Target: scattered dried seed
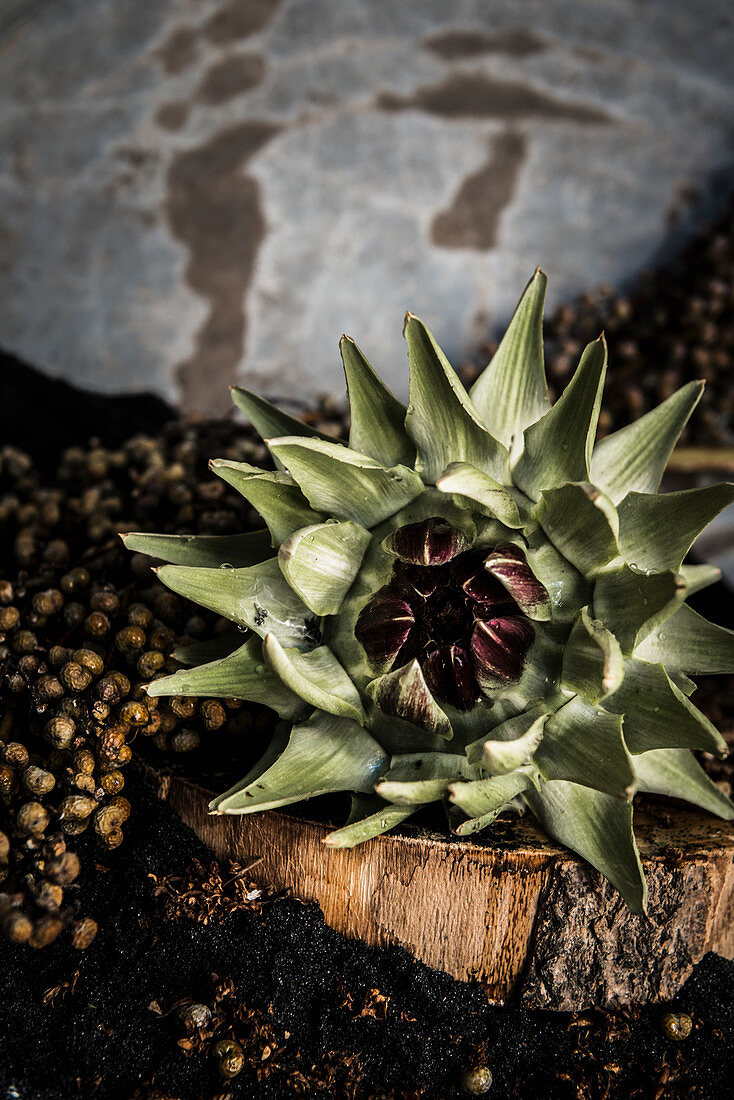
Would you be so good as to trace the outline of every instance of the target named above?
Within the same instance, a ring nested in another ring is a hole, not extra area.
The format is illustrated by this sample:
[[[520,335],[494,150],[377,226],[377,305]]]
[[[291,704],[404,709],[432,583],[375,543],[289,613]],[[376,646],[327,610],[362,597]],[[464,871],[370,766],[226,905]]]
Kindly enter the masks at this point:
[[[88,917],[86,917],[72,923],[71,928],[70,942],[72,947],[78,950],[84,950],[92,943],[98,932],[98,926],[96,921]]]
[[[230,1039],[223,1039],[214,1044],[212,1048],[212,1055],[219,1073],[223,1079],[231,1079],[237,1076],[244,1067],[244,1053],[239,1043]]]
[[[464,1070],[461,1074],[460,1079],[461,1088],[470,1095],[484,1095],[490,1090],[493,1080],[493,1076],[489,1068],[483,1065],[478,1065]]]
[[[683,1012],[668,1012],[663,1015],[661,1019],[661,1025],[663,1032],[667,1038],[676,1041],[682,1041],[690,1036],[693,1026],[693,1022],[691,1016]]]

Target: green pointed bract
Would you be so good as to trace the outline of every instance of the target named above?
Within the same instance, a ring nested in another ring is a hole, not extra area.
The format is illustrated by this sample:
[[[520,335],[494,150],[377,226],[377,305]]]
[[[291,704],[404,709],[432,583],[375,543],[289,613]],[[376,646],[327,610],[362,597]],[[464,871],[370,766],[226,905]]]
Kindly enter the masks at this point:
[[[494,745],[496,742],[517,743],[526,736],[537,725],[538,719],[546,719],[548,715],[544,707],[538,706],[529,710],[514,714],[503,721],[498,722],[488,730],[484,729],[480,736],[466,745],[465,752],[470,763],[479,764],[483,762],[489,737]]]
[[[577,853],[603,874],[618,890],[631,910],[636,913],[646,912],[647,903],[647,888],[632,828],[632,803],[576,783],[554,781],[543,783],[538,791],[527,792],[524,797],[546,831],[558,841]]]
[[[646,661],[663,663],[668,672],[683,672],[690,675],[727,673],[734,669],[734,631],[711,623],[685,604],[669,619],[651,632],[636,648],[634,656]]]
[[[630,492],[655,493],[659,487],[663,473],[677,441],[703,391],[703,382],[690,382],[657,407],[636,421],[600,441],[595,447],[591,461],[591,481],[609,496],[616,505]]]
[[[361,725],[365,725],[365,713],[359,694],[345,670],[325,645],[304,653],[296,649],[284,649],[274,634],[267,634],[262,649],[269,666],[280,681],[296,696],[312,707],[355,721]]]
[[[726,756],[726,742],[711,723],[673,683],[662,665],[633,659],[626,662],[623,681],[617,691],[603,701],[605,709],[625,717],[624,728],[625,741],[631,753],[637,754],[661,748],[700,749]]]
[[[434,338],[419,319],[408,313],[403,331],[408,345],[410,369],[410,401],[405,422],[406,430],[416,447],[418,455],[417,468],[424,480],[434,484],[452,462],[461,461],[474,465],[498,481],[506,483],[508,474],[508,456],[506,448],[487,431],[460,381],[439,348]]]
[[[666,748],[646,752],[633,758],[639,791],[674,797],[696,805],[707,811],[727,820],[734,820],[734,805],[710,779],[691,754],[687,750]]]
[[[263,471],[244,463],[238,463],[222,460],[215,460],[209,465],[215,473],[234,487],[260,514],[271,534],[271,546],[277,547],[295,530],[323,520],[324,516],[311,508],[299,488],[287,473],[274,471]]]
[[[218,536],[172,535],[161,535],[133,532],[121,535],[125,547],[130,551],[142,553],[174,565],[202,567],[210,566],[219,567],[225,562],[237,567],[248,567],[264,561],[272,555],[271,542],[267,531],[257,531],[246,534]]]
[[[279,436],[299,436],[328,439],[325,435],[304,422],[284,413],[274,405],[257,395],[240,387],[231,387],[231,396],[234,404],[252,424],[263,439]]]
[[[509,528],[521,528],[522,524],[516,503],[508,489],[484,472],[465,462],[457,462],[449,465],[444,473],[437,481],[437,487],[441,492],[453,494],[457,498],[459,503],[482,514],[496,518]]]
[[[455,782],[450,785],[450,800],[471,819],[499,813],[516,796],[535,786],[535,782],[530,771],[516,771],[511,774],[501,775],[485,779],[466,782]]]
[[[562,555],[587,577],[592,577],[619,554],[617,539],[619,524],[616,510],[609,499],[587,482],[566,484],[543,492],[533,511],[533,516]]]
[[[685,564],[679,568],[679,574],[684,582],[686,590],[686,598],[699,591],[721,580],[721,570],[712,564],[695,565]]]
[[[625,655],[631,654],[636,645],[645,635],[675,612],[685,595],[685,586],[677,573],[669,571],[648,575],[625,564],[601,575],[594,586],[593,607],[594,615],[612,631]]]
[[[348,719],[317,711],[308,721],[294,726],[287,745],[276,761],[243,788],[222,795],[212,801],[210,808],[213,812],[243,814],[274,808],[320,795],[346,789],[370,793],[387,763],[386,755],[377,742],[358,724]]]
[[[619,503],[620,548],[626,560],[641,570],[678,570],[695,539],[719,512],[734,501],[734,485],[720,484],[662,495],[631,492]]]
[[[622,798],[630,797],[634,790],[635,779],[631,758],[623,737],[622,717],[593,706],[577,695],[553,714],[545,724],[544,735],[535,755],[535,762],[546,780],[564,780],[585,785]]]
[[[607,360],[606,342],[601,338],[585,349],[576,373],[559,400],[541,419],[525,430],[523,451],[513,468],[513,480],[518,487],[535,501],[544,490],[555,488],[568,482],[584,482],[589,480],[589,464],[597,427]]]
[[[377,794],[388,802],[406,806],[423,804],[441,799],[452,781],[473,778],[478,774],[478,769],[470,766],[464,755],[445,753],[407,754],[392,757],[389,770],[376,788]]]
[[[492,776],[506,775],[530,764],[543,738],[545,724],[549,715],[543,714],[534,720],[525,732],[513,740],[488,739],[484,744],[481,763],[484,770]]]
[[[177,647],[172,654],[175,660],[184,665],[191,666],[210,662],[226,657],[242,647],[249,632],[240,629],[205,640]]]
[[[525,290],[502,340],[490,363],[470,391],[470,396],[491,434],[509,449],[514,441],[520,439],[525,428],[541,419],[550,408],[543,357],[542,319],[547,280],[543,272],[537,269]]]
[[[283,574],[291,587],[314,613],[320,616],[337,614],[355,578],[371,538],[370,533],[358,524],[348,521],[325,523],[302,528],[287,538],[280,547],[278,559]]]
[[[381,835],[399,825],[419,809],[419,806],[406,806],[387,803],[376,796],[372,799],[364,798],[355,799],[358,808],[358,815],[344,826],[328,834],[324,839],[324,844],[331,848],[350,848]]]
[[[563,653],[561,687],[582,696],[590,703],[597,703],[621,686],[625,672],[624,660],[620,646],[614,635],[604,627],[601,621],[592,618],[588,608],[583,608],[571,631]]]
[[[438,704],[428,688],[421,666],[416,659],[404,666],[372,681],[367,687],[367,693],[384,713],[404,720],[430,733],[448,740],[454,735],[451,724],[445,713]]]
[[[167,587],[241,626],[248,627],[262,637],[273,632],[284,645],[295,645],[301,647],[307,645],[311,625],[312,613],[288,585],[280,569],[277,559],[272,559],[259,565],[242,569],[220,567],[219,569],[165,566],[158,569],[158,577]]]
[[[147,688],[148,695],[155,697],[170,695],[199,696],[226,698],[234,697],[270,707],[282,718],[304,718],[308,712],[309,705],[302,695],[291,690],[282,678],[270,671],[265,663],[259,638],[251,638],[247,643],[234,652],[218,660],[192,668],[180,670],[172,675],[153,681]]]
[[[302,440],[286,437],[267,441],[271,453],[283,463],[298,484],[313,508],[340,520],[352,521],[368,528],[374,527],[405,506],[423,491],[422,482],[415,472],[404,466],[384,467],[368,456],[355,453],[343,445],[319,440]]]
[[[499,814],[532,812],[552,839],[566,845],[608,877],[636,913],[645,908],[645,882],[632,830],[632,802],[637,790],[690,802],[708,812],[731,818],[732,804],[697,764],[692,751],[725,755],[726,742],[692,700],[695,674],[734,672],[734,632],[708,622],[684,603],[690,595],[720,579],[717,568],[684,560],[699,533],[734,497],[731,484],[657,495],[664,467],[702,390],[692,382],[640,420],[595,444],[606,361],[604,338],[586,347],[576,372],[555,406],[549,403],[542,353],[543,273],[534,273],[497,352],[469,395],[424,323],[409,313],[404,326],[410,369],[410,403],[407,410],[378,377],[354,341],[344,336],[340,345],[351,406],[350,445],[329,438],[245,390],[233,390],[234,401],[263,435],[278,470],[217,458],[211,469],[241,493],[267,525],[261,532],[222,536],[125,534],[127,547],[170,563],[155,571],[168,587],[233,623],[232,630],[176,649],[182,668],[149,684],[150,696],[234,697],[271,708],[279,717],[262,759],[210,806],[215,813],[247,814],[335,792],[351,794],[350,818],[324,838],[327,848],[349,847],[380,837],[432,803],[442,803],[450,830],[460,839],[490,828]]]
[[[349,443],[353,450],[370,456],[385,466],[407,465],[412,467],[415,459],[415,449],[408,437],[404,427],[406,407],[393,396],[376,374],[353,340],[344,335],[339,344],[347,385],[351,419]]]

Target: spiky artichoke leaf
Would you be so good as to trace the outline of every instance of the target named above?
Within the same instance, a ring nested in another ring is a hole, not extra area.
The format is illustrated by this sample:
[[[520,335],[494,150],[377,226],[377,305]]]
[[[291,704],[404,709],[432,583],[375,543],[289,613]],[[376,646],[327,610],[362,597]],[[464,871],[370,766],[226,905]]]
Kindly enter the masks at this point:
[[[371,538],[370,533],[360,525],[350,521],[329,521],[299,529],[282,542],[278,554],[278,563],[288,583],[306,605],[318,616],[335,615],[339,610],[358,572]]]
[[[208,566],[219,567],[225,562],[237,567],[247,567],[261,563],[271,556],[272,550],[269,536],[266,530],[236,535],[202,536],[194,535],[166,535],[132,532],[120,535],[127,550],[145,554],[174,565],[204,567]]]
[[[632,828],[632,803],[579,784],[562,781],[542,782],[539,790],[526,792],[523,796],[545,831],[558,841],[574,851],[598,870],[618,889],[632,912],[643,913],[647,907],[647,886]]]
[[[324,843],[330,848],[350,848],[383,834],[400,824],[412,815],[421,806],[406,806],[388,803],[376,796],[355,795],[352,799],[352,809],[348,823],[344,826],[329,833],[324,839]]]
[[[463,507],[497,519],[510,529],[523,527],[515,500],[509,490],[487,474],[466,462],[456,462],[449,465],[436,484],[437,489],[442,493],[452,494],[457,504]]]
[[[344,335],[340,342],[340,351],[346,379],[351,421],[349,441],[350,448],[367,455],[387,466],[405,465],[412,467],[415,461],[415,448],[406,434],[404,425],[407,408],[394,397],[374,371],[354,341]]]
[[[703,564],[699,565],[685,564],[678,570],[686,586],[686,598],[699,591],[721,580],[721,570],[713,564]]]
[[[266,441],[271,453],[281,461],[298,484],[312,507],[318,511],[340,520],[355,522],[367,528],[372,528],[403,508],[423,491],[423,484],[415,472],[406,466],[385,467],[366,455],[357,454],[342,444],[318,440],[284,437]]]
[[[167,695],[201,696],[225,698],[235,697],[271,707],[283,719],[305,718],[310,708],[303,695],[296,694],[283,679],[272,673],[265,663],[260,638],[253,637],[236,651],[222,658],[192,668],[182,669],[169,676],[155,680],[146,688],[149,695],[155,697]]]
[[[231,387],[231,396],[234,404],[252,424],[260,436],[265,439],[276,436],[299,436],[323,439],[328,439],[329,437],[300,420],[285,413],[280,409],[260,396],[240,387]]]
[[[281,471],[263,471],[248,464],[216,459],[209,464],[212,471],[236,489],[260,514],[270,533],[272,547],[277,547],[297,529],[323,521],[326,517],[309,506],[308,502],[290,475]]]
[[[419,319],[407,313],[404,328],[408,349],[410,369],[410,399],[405,422],[406,431],[418,450],[416,468],[427,484],[434,484],[452,462],[461,461],[474,465],[501,483],[509,483],[508,454],[506,448],[487,431],[463,386],[432,335]]]
[[[722,509],[734,502],[734,485],[722,483],[700,488],[664,494],[629,492],[619,504],[620,547],[626,560],[641,570],[679,570],[685,557],[695,540]]]
[[[618,504],[629,492],[655,493],[659,486],[666,466],[678,439],[703,391],[703,382],[690,382],[657,407],[640,418],[597,443],[592,454],[589,480],[607,494],[614,504]]]
[[[302,652],[294,648],[285,649],[273,633],[265,636],[262,648],[265,659],[275,675],[295,696],[311,706],[325,712],[347,718],[365,726],[365,713],[359,693],[344,668],[326,646],[320,646],[307,652]]]
[[[543,491],[532,514],[560,553],[588,578],[592,578],[605,566],[618,557],[620,552],[617,540],[619,532],[619,520],[616,509],[608,498],[588,482],[570,482],[556,488]]]
[[[647,575],[624,564],[604,573],[597,578],[594,589],[593,602],[594,615],[604,623],[616,637],[624,654],[629,656],[640,641],[673,614],[680,606],[685,596],[685,586],[679,575],[671,570]]]
[[[465,751],[468,761],[472,764],[479,764],[483,762],[487,741],[491,734],[492,744],[499,743],[518,744],[536,725],[539,718],[547,719],[547,712],[544,706],[539,705],[501,720],[494,723],[488,722],[479,736],[465,746]]]
[[[217,813],[247,814],[258,810],[273,809],[322,794],[346,790],[371,792],[388,762],[387,755],[378,743],[363,727],[347,718],[316,711],[307,721],[293,726],[288,743],[275,761],[243,788],[237,786],[210,802],[210,811]]]
[[[493,738],[487,739],[484,743],[481,761],[482,768],[491,776],[505,775],[530,765],[544,735],[544,728],[549,716],[541,713],[521,735],[511,740]]]
[[[525,546],[527,560],[534,574],[549,594],[552,619],[554,623],[570,623],[576,618],[579,608],[590,603],[592,594],[592,583],[579,572],[551,543],[538,524],[533,522],[524,528],[524,537],[516,537],[511,540],[517,544]]]
[[[513,467],[512,476],[516,485],[533,500],[537,500],[542,492],[570,482],[589,482],[589,464],[597,427],[607,361],[607,352],[605,340],[601,338],[585,348],[575,374],[559,399],[543,417],[525,430],[523,451]]]
[[[451,782],[457,780],[478,778],[480,774],[479,768],[468,763],[465,754],[435,752],[431,753],[412,753],[392,756],[388,771],[376,786],[376,793],[388,802],[403,805],[418,805],[440,800],[446,793]]]
[[[713,725],[671,680],[662,664],[653,664],[635,659],[625,661],[624,679],[616,691],[602,701],[604,709],[624,717],[624,737],[630,752],[634,754],[665,748],[701,749],[724,757],[727,752],[726,742]]]
[[[302,648],[309,644],[312,628],[312,613],[288,585],[280,569],[276,558],[257,565],[243,569],[164,566],[157,570],[158,577],[167,587],[218,614],[250,629],[262,637],[273,632],[284,645]]]
[[[513,442],[522,440],[523,429],[542,418],[550,407],[543,356],[542,319],[547,283],[546,275],[538,268],[525,289],[509,325],[491,361],[470,391],[470,396],[491,434],[510,450]]]
[[[563,651],[561,687],[582,696],[590,703],[596,704],[621,686],[625,672],[624,658],[618,641],[600,620],[592,618],[589,608],[585,607],[581,611],[571,630]]]
[[[546,780],[564,780],[585,785],[600,791],[623,798],[629,798],[635,791],[635,776],[631,757],[624,739],[622,717],[594,706],[579,696],[575,696],[546,721],[543,738],[533,760]]]
[[[734,820],[734,805],[716,786],[688,750],[667,748],[649,751],[634,757],[634,763],[637,779],[638,790],[678,798],[695,805],[726,820]]]
[[[237,630],[196,642],[177,647],[172,654],[173,658],[183,665],[193,666],[224,658],[242,647],[250,632]]]
[[[537,786],[537,780],[533,769],[527,768],[512,773],[478,780],[451,783],[449,787],[451,802],[464,812],[470,819],[483,818],[490,814],[499,812],[517,795]]]
[[[710,622],[684,603],[672,617],[652,630],[635,648],[635,656],[642,660],[663,664],[670,675],[683,672],[689,675],[726,673],[734,669],[734,632]]]

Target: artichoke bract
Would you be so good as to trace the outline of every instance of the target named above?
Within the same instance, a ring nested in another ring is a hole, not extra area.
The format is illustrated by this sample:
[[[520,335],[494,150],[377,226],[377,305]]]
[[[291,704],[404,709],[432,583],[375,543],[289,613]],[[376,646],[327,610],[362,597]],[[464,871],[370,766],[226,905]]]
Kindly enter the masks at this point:
[[[487,827],[504,811],[532,812],[549,835],[581,855],[615,884],[633,911],[645,910],[646,886],[632,827],[632,799],[637,790],[683,799],[723,818],[734,817],[732,804],[707,777],[690,750],[726,755],[726,742],[690,699],[694,675],[734,671],[734,632],[707,622],[684,601],[720,576],[713,566],[683,564],[696,536],[734,497],[731,484],[657,495],[662,474],[676,441],[701,395],[702,383],[689,383],[644,417],[596,443],[595,439],[607,359],[604,337],[589,345],[560,400],[550,405],[543,362],[542,314],[547,279],[539,269],[531,279],[493,360],[468,393],[423,322],[408,313],[404,328],[410,367],[410,397],[407,409],[387,390],[351,338],[340,341],[352,415],[349,446],[326,437],[242,388],[233,390],[234,401],[264,438],[277,469],[269,472],[242,462],[214,460],[210,467],[249,501],[266,524],[262,531],[234,536],[126,535],[126,546],[170,563],[157,569],[163,584],[235,623],[233,634],[176,651],[186,668],[149,684],[149,695],[229,696],[268,705],[282,718],[263,758],[242,780],[211,803],[213,813],[244,814],[280,807],[328,792],[351,792],[349,821],[325,838],[328,846],[349,847],[388,831],[431,801],[444,803],[450,829],[461,838]]]

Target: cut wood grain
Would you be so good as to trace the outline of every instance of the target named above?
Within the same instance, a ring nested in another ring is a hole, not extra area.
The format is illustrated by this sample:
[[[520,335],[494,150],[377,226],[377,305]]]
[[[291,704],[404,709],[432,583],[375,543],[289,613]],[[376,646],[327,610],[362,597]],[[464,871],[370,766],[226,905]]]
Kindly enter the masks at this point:
[[[460,840],[415,830],[379,837],[351,850],[329,849],[322,842],[329,826],[278,812],[239,817],[208,815],[210,793],[180,778],[164,776],[160,793],[216,855],[244,862],[258,861],[252,876],[321,906],[326,922],[340,933],[375,945],[400,944],[422,962],[462,980],[477,979],[495,1005],[517,996],[529,1007],[565,1010],[670,1000],[704,954],[710,951],[734,958],[734,825],[685,808],[650,805],[636,813],[636,832],[651,892],[648,915],[633,916],[609,882],[565,849],[548,840],[531,818],[501,820],[482,840]]]

